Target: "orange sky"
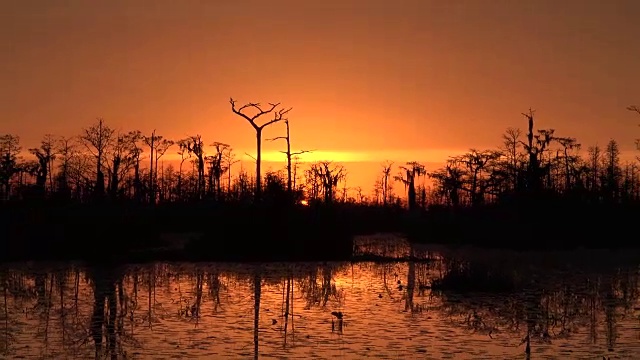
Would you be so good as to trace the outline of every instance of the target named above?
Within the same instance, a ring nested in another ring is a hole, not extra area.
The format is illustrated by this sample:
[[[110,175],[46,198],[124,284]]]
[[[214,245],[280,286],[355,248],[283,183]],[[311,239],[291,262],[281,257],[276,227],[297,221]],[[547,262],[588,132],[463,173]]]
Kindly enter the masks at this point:
[[[229,110],[230,95],[240,101],[280,102],[295,109],[290,113],[294,149],[316,149],[341,160],[378,163],[385,159],[439,162],[446,154],[498,145],[502,131],[509,126],[526,126],[520,113],[535,107],[541,127],[555,127],[559,134],[577,137],[585,145],[604,143],[611,137],[618,139],[623,150],[632,151],[635,137],[640,137],[639,118],[624,108],[640,102],[640,48],[638,44],[640,1],[562,0],[507,1],[503,0],[430,1],[426,0],[354,1],[237,0],[232,2],[193,0],[66,0],[22,0],[4,2],[0,19],[0,133],[20,134],[25,146],[34,146],[43,133],[74,135],[99,116],[120,130],[138,129],[177,138],[200,132],[207,142],[219,141],[231,144],[239,153],[254,152],[253,129]],[[283,135],[283,124],[267,129],[265,137]],[[275,144],[265,144],[266,152],[279,150]],[[374,180],[369,178],[360,185],[368,188]]]

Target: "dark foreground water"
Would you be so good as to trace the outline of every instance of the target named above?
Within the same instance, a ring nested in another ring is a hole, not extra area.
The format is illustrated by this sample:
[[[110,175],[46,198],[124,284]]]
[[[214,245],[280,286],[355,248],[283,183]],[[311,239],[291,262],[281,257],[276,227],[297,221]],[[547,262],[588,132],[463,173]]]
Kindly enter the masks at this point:
[[[162,263],[113,267],[90,267],[80,264],[10,264],[0,267],[0,358],[69,359],[130,359],[303,358],[352,359],[369,357],[393,359],[525,359],[528,342],[531,359],[640,359],[639,253],[635,252],[586,251],[546,254],[471,250],[411,249],[404,243],[382,241],[367,245],[366,250],[389,256],[402,256],[412,252],[429,260],[380,263],[266,264]]]

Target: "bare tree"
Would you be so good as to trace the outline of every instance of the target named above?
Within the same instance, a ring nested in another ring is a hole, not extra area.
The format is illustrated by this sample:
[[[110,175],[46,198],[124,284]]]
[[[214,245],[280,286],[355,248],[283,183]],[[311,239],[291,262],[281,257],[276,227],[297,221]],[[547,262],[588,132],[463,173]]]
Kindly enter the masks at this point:
[[[513,128],[509,127],[502,136],[503,140],[503,144],[506,156],[507,156],[507,170],[511,179],[512,185],[511,183],[512,189],[517,189],[519,185],[518,178],[519,177],[518,170],[518,162],[519,158],[518,151],[520,144],[521,129]]]
[[[287,159],[287,176],[288,174],[287,183],[287,190],[291,197],[292,191],[292,156],[300,155],[312,151],[308,150],[303,150],[293,153],[291,152],[290,133],[289,121],[285,119],[286,131],[286,136],[281,136],[273,138],[267,140],[272,141],[282,139],[286,140],[287,147],[287,151],[280,151],[285,154]]]
[[[1,194],[8,198],[11,192],[11,180],[14,175],[18,173],[19,169],[17,165],[18,158],[21,148],[19,144],[20,137],[9,134],[0,135],[0,185],[2,185],[3,191]]]
[[[131,132],[124,134],[118,134],[112,147],[110,168],[109,195],[114,198],[117,197],[120,190],[120,182],[133,168],[135,172],[134,176],[138,176],[139,166],[139,159],[141,151],[137,143],[139,140],[139,132]]]
[[[223,157],[226,164],[228,179],[228,191],[231,192],[231,171],[232,167],[234,164],[239,162],[241,160],[235,160],[235,155],[233,152],[231,147],[227,147],[224,151]]]
[[[127,136],[128,136],[130,143],[131,149],[131,153],[134,162],[133,166],[134,170],[134,177],[133,182],[134,196],[137,201],[142,201],[142,183],[140,173],[141,156],[143,152],[143,150],[140,143],[144,141],[144,137],[141,132],[142,131],[135,130],[129,132]]]
[[[600,188],[599,176],[601,171],[600,165],[602,161],[603,154],[601,148],[596,144],[595,146],[589,147],[588,152],[588,158],[590,175],[588,181],[590,185],[590,190],[594,193],[598,192]]]
[[[51,190],[53,190],[52,165],[56,156],[55,151],[55,142],[52,135],[47,134],[41,142],[41,146],[38,148],[33,148],[29,149],[29,152],[36,156],[38,163],[36,169],[36,185],[43,195],[46,191],[46,183],[49,179],[49,186]]]
[[[393,162],[385,161],[382,165],[383,169],[382,174],[382,178],[380,184],[382,192],[381,193],[383,200],[383,205],[386,206],[390,197],[390,190],[389,192],[390,186],[389,181]]]
[[[459,166],[459,160],[456,158],[449,158],[445,167],[428,174],[428,176],[434,180],[437,188],[438,195],[445,199],[445,201],[455,208],[459,207],[461,202],[460,199],[460,191],[463,190],[464,180],[464,173]]]
[[[57,180],[57,187],[59,192],[68,196],[70,171],[71,171],[71,164],[72,160],[77,154],[76,146],[72,138],[62,137],[58,140],[56,149],[60,159]]]
[[[187,143],[186,142],[188,152],[196,157],[197,169],[198,172],[196,188],[198,198],[202,198],[204,194],[205,176],[205,157],[204,144],[202,139],[200,135],[196,135],[188,138]]]
[[[155,168],[154,166],[155,175],[154,175],[157,180],[158,176],[158,162],[168,150],[170,148],[176,143],[172,140],[166,139],[159,137],[155,144],[155,154],[154,158],[155,162]]]
[[[619,187],[622,176],[622,171],[620,165],[620,152],[618,144],[615,140],[611,139],[608,143],[605,149],[605,153],[603,155],[603,188],[606,192],[605,195],[608,200],[617,200],[619,197]]]
[[[634,105],[627,107],[627,110],[635,112],[640,115],[640,107],[636,106],[637,105]],[[637,151],[638,150],[640,150],[640,139],[636,139],[635,143]],[[640,156],[636,156],[636,160],[639,161],[640,161]]]
[[[311,165],[310,171],[315,178],[319,179],[322,186],[322,190],[324,197],[324,202],[328,204],[332,203],[335,197],[335,191],[339,182],[343,180],[346,175],[346,171],[342,165],[334,165],[329,161],[322,161]]]
[[[236,101],[231,97],[230,102],[233,113],[234,113],[248,121],[254,129],[256,133],[256,148],[257,152],[256,157],[256,191],[255,196],[256,200],[259,200],[261,195],[261,148],[262,132],[264,128],[279,121],[284,120],[284,116],[293,108],[276,110],[280,103],[269,103],[269,109],[263,109],[259,103],[248,103],[236,109]],[[262,116],[273,112],[274,116],[273,119],[262,124],[263,125],[259,125],[255,122]],[[250,108],[257,110],[257,113],[253,115],[247,115],[242,111]]]
[[[415,162],[409,162],[404,166],[400,166],[401,171],[399,175],[395,177],[395,180],[403,183],[407,192],[407,197],[408,207],[410,211],[414,211],[416,208],[416,200],[415,181],[416,177],[426,175],[426,171],[424,165],[414,161]]]
[[[150,159],[149,182],[150,202],[154,204],[156,200],[155,191],[156,185],[155,180],[158,174],[158,161],[174,143],[172,140],[165,139],[160,135],[156,135],[156,130],[153,130],[151,136],[143,138],[145,143],[150,149]]]
[[[178,153],[181,157],[178,174],[177,187],[178,196],[182,197],[183,173],[183,165],[185,161],[191,157],[191,153],[188,149],[189,139],[183,139],[176,142],[179,148]]]
[[[104,159],[109,148],[113,141],[114,130],[104,124],[104,120],[102,118],[98,118],[98,123],[88,128],[85,128],[81,140],[83,144],[96,160],[96,183],[94,191],[98,196],[104,195],[105,185],[105,180],[102,168]]]
[[[213,146],[216,151],[214,155],[209,156],[205,157],[209,165],[209,193],[215,193],[216,199],[220,200],[222,193],[222,187],[221,182],[222,176],[228,169],[223,161],[224,156],[226,149],[230,148],[230,145],[219,142],[215,142],[210,146]]]
[[[555,140],[554,134],[555,130],[551,129],[537,130],[537,134],[534,135],[534,114],[535,110],[529,109],[529,113],[522,113],[528,121],[527,143],[519,142],[523,145],[529,156],[527,186],[535,192],[541,190],[543,175],[548,169],[543,168],[543,155],[553,140]]]
[[[565,192],[571,188],[572,175],[572,171],[571,166],[577,162],[577,157],[570,154],[570,150],[579,150],[581,146],[575,138],[566,137],[560,138],[556,138],[556,139],[563,149],[564,170],[565,180]]]

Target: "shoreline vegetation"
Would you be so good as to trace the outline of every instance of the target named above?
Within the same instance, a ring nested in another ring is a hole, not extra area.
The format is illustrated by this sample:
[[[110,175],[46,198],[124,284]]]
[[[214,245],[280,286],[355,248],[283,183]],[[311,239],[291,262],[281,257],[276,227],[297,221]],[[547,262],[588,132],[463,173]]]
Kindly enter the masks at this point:
[[[450,158],[442,168],[431,170],[414,160],[398,166],[386,161],[370,195],[346,187],[347,172],[344,166],[327,160],[303,165],[296,156],[308,151],[292,152],[288,110],[277,104],[262,105],[253,103],[239,106],[231,99],[231,111],[254,128],[257,141],[256,171],[253,177],[243,170],[233,174],[234,155],[230,145],[214,142],[209,153],[200,134],[173,142],[153,132],[147,137],[137,130],[119,134],[100,119],[75,138],[45,136],[39,148],[28,149],[36,160],[24,160],[18,136],[0,134],[0,260],[40,260],[143,261],[147,260],[260,261],[324,261],[353,259],[353,236],[394,231],[406,235],[410,242],[528,250],[637,247],[637,242],[631,235],[640,211],[640,173],[637,162],[622,163],[618,143],[613,139],[603,148],[591,146],[584,155],[576,138],[558,136],[553,129],[535,129],[533,110],[523,114],[528,126],[526,133],[511,127],[502,136],[503,143],[497,149],[471,150],[466,154]],[[262,129],[277,122],[286,123],[286,135],[267,140],[284,140],[285,170],[262,174],[260,166]],[[172,149],[182,157],[179,168],[159,166],[161,157]],[[394,194],[394,182],[404,184],[405,194]],[[628,109],[640,114],[636,106]]]

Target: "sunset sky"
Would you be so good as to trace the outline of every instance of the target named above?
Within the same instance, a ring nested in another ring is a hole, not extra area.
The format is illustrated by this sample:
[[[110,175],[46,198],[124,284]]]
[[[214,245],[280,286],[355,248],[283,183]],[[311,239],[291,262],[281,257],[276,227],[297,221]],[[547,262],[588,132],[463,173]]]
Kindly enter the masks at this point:
[[[437,162],[469,148],[487,148],[499,145],[501,133],[509,126],[525,128],[526,123],[521,113],[533,107],[540,127],[554,127],[558,134],[575,137],[586,146],[616,138],[624,151],[631,152],[640,133],[640,117],[624,109],[640,102],[639,1],[561,0],[506,1],[502,0],[431,1],[425,0],[226,1],[168,0],[7,0],[0,13],[0,133],[19,134],[25,147],[35,146],[44,133],[73,135],[102,116],[114,129],[156,131],[173,140],[200,133],[207,143],[218,141],[230,144],[239,154],[255,152],[254,132],[248,124],[230,111],[229,96],[242,102],[279,102],[293,109],[290,114],[293,150],[316,149],[313,158],[356,162],[349,169],[356,184],[369,188],[382,160]],[[272,161],[285,143],[265,143],[266,158]],[[284,124],[266,129],[265,138],[283,135]]]

